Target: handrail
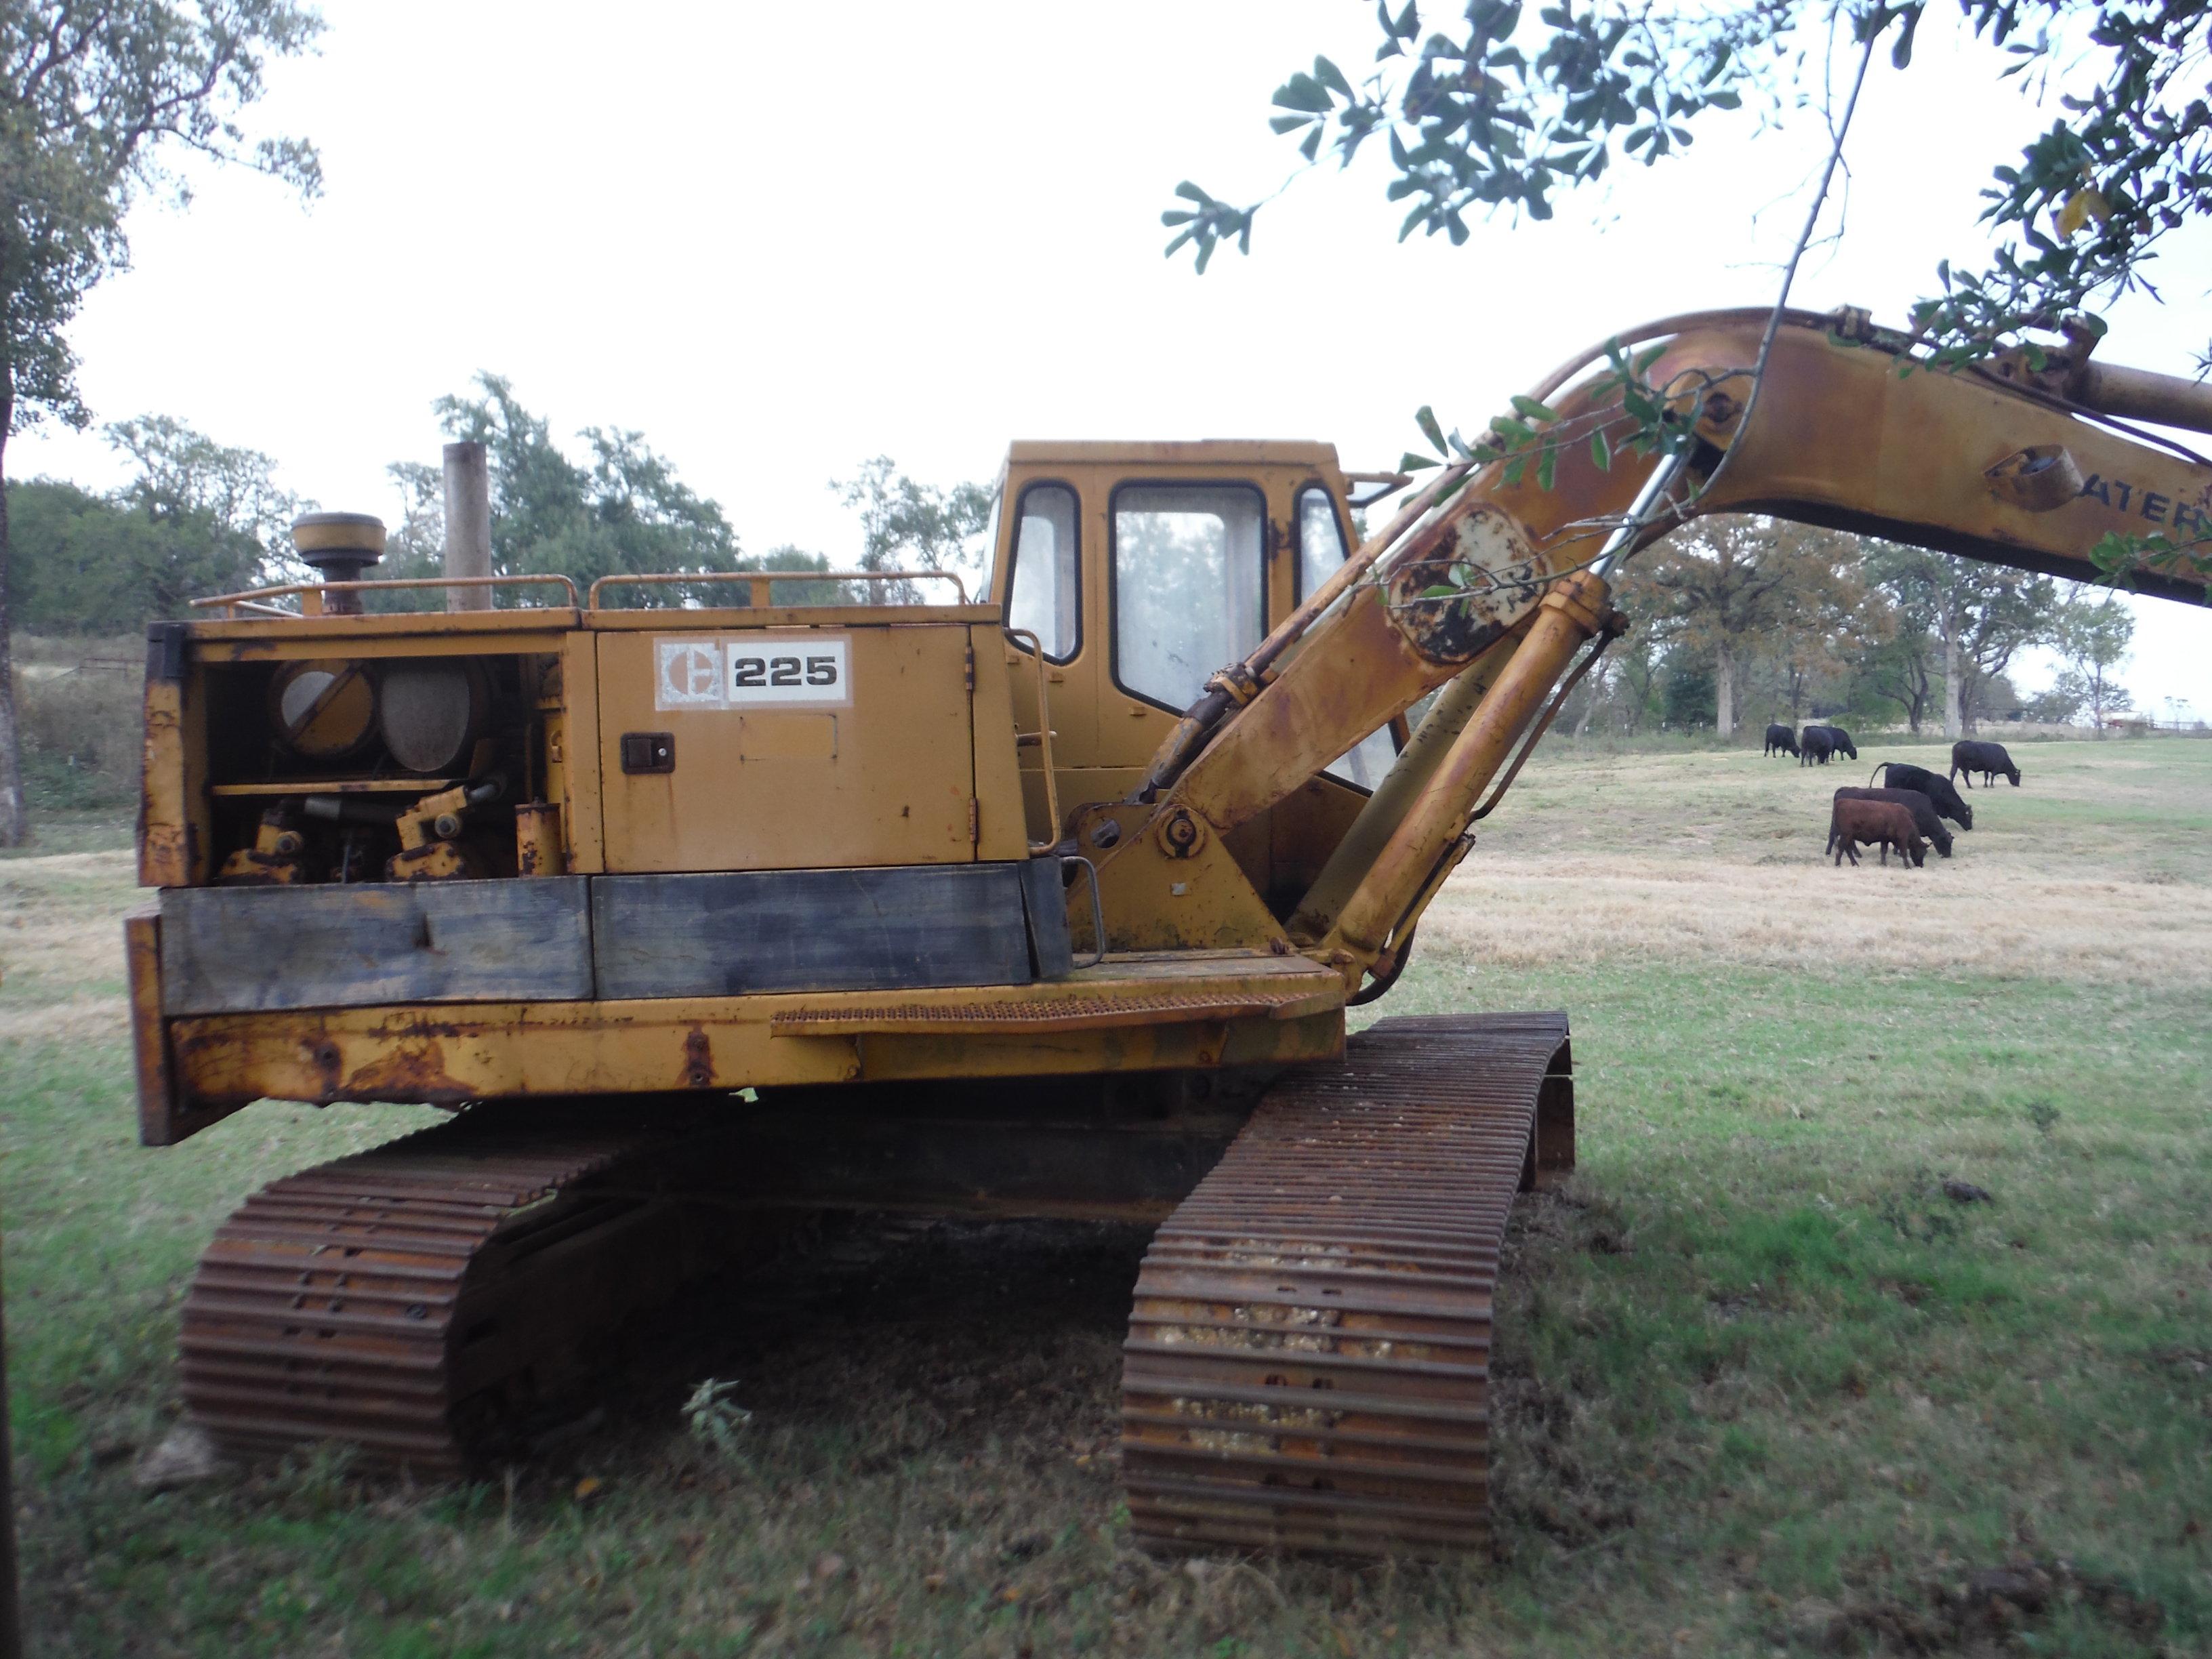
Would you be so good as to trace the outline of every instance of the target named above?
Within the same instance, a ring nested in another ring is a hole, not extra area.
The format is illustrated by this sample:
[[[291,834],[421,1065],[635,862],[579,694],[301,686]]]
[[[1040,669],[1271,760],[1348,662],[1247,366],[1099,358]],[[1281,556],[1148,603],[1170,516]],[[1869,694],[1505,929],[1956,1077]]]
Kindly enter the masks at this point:
[[[264,602],[270,598],[320,593],[456,587],[491,587],[503,586],[558,584],[567,591],[568,606],[574,609],[579,602],[574,581],[565,575],[551,574],[460,577],[445,576],[341,581],[291,583],[189,600],[192,608],[252,605],[287,617],[293,613],[276,611]]]
[[[884,582],[937,579],[952,582],[961,605],[969,603],[963,582],[956,573],[944,570],[897,571],[787,571],[618,574],[604,576],[592,582],[586,601],[589,609],[600,610],[600,592],[610,585],[744,581],[750,586],[749,606],[765,607],[770,605],[769,584],[778,580],[861,581]]]
[[[1058,843],[1060,820],[1058,810],[1051,744],[1052,732],[1048,699],[1048,666],[1038,635],[1027,629],[1006,628],[1003,630],[1006,637],[1017,642],[1025,639],[1036,659],[1037,668],[1038,730],[1035,737],[1039,751],[1048,822],[1048,836],[1041,842],[1033,841],[1028,844],[1031,856],[1049,854]]]

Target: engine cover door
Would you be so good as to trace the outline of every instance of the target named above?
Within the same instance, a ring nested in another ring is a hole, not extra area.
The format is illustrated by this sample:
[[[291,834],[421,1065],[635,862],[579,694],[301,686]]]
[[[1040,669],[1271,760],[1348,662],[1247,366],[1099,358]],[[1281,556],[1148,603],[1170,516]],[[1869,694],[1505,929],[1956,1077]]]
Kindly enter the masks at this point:
[[[607,631],[597,638],[605,868],[609,872],[756,870],[969,862],[975,859],[974,755],[967,627],[957,624]]]

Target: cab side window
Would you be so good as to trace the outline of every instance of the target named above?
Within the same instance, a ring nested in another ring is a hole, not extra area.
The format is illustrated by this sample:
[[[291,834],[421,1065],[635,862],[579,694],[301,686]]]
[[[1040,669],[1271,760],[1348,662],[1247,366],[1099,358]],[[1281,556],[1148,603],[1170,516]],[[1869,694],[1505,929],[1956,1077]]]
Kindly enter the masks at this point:
[[[1080,643],[1080,580],[1077,498],[1073,489],[1060,484],[1033,484],[1020,496],[1007,626],[1035,633],[1048,659],[1065,663],[1075,655]]]
[[[1139,696],[1180,711],[1199,697],[1209,674],[1248,655],[1264,635],[1265,502],[1259,490],[1246,485],[1144,484],[1118,489],[1114,502],[1115,671],[1121,685]]]
[[[1302,599],[1316,592],[1349,557],[1333,499],[1325,489],[1311,486],[1301,490],[1297,501],[1299,542],[1299,576],[1297,597]]]

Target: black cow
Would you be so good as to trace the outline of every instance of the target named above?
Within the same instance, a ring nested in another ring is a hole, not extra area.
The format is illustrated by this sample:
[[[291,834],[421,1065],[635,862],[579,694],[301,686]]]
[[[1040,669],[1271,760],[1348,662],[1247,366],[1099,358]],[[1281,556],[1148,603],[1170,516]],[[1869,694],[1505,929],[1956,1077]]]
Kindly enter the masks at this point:
[[[1899,788],[1844,787],[1835,791],[1835,800],[1859,799],[1887,801],[1905,806],[1912,815],[1918,832],[1945,858],[1952,857],[1954,842],[1950,831],[1945,827],[1929,797],[1916,790]]]
[[[1885,762],[1875,768],[1870,780],[1881,778],[1887,787],[1911,789],[1927,796],[1939,813],[1968,830],[1973,826],[1972,811],[1948,780],[1913,764]]]
[[[1858,752],[1852,739],[1844,729],[1831,725],[1825,725],[1822,729],[1828,733],[1833,752],[1844,755],[1854,760],[1858,759]]]
[[[1766,728],[1763,757],[1777,753],[1786,753],[1791,756],[1798,756],[1800,751],[1791,727],[1779,723],[1771,723]]]
[[[1815,725],[1804,727],[1800,734],[1801,751],[1801,766],[1827,764],[1833,751],[1833,745],[1825,727]]]
[[[1993,786],[1995,775],[2003,773],[2015,788],[2021,785],[2021,774],[2002,744],[1962,739],[1953,745],[1950,776],[1963,775],[1967,788],[1972,788],[1971,777],[1975,771],[1983,774],[1986,786]]]

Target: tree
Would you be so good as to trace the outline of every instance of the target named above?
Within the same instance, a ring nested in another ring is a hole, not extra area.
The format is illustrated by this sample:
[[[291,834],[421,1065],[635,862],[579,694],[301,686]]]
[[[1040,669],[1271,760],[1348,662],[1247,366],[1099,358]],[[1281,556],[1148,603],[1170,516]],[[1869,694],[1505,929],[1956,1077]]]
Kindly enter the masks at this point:
[[[1853,541],[1831,532],[1760,517],[1732,515],[1698,520],[1667,538],[1638,562],[1664,606],[1669,636],[1695,653],[1711,656],[1717,731],[1723,738],[1734,734],[1745,675],[1755,655],[1797,661],[1793,682],[1793,719],[1807,672],[1824,650],[1806,642],[1832,634],[1850,610],[1845,567],[1856,563]]]
[[[760,556],[745,555],[720,504],[691,490],[637,431],[591,426],[579,433],[591,453],[589,462],[571,457],[551,436],[550,421],[524,406],[506,378],[484,372],[477,377],[477,395],[442,397],[433,405],[448,437],[486,444],[490,481],[494,571],[501,574],[564,574],[582,586],[610,574],[792,572],[795,577],[826,574],[832,567],[826,556],[787,544]],[[861,515],[863,569],[937,568],[979,563],[973,541],[990,519],[990,494],[982,485],[961,484],[942,490],[918,484],[883,456],[864,464],[858,478],[830,486]],[[443,569],[443,480],[440,467],[397,461],[386,469],[400,495],[400,509],[377,576],[434,578]],[[858,598],[848,583],[795,580],[775,583],[770,596],[779,605],[828,605]],[[737,603],[728,585],[701,582],[635,590],[626,598],[635,603]],[[373,604],[391,608],[434,608],[444,603],[441,589],[375,595]]]
[[[1800,721],[1816,688],[1831,695],[1846,692],[1855,665],[1894,635],[1897,619],[1885,596],[1869,589],[1864,579],[1863,559],[1856,538],[1829,532],[1808,541],[1802,554],[1792,562],[1789,623],[1767,645],[1779,697],[1787,702],[1791,725]],[[1834,707],[1851,707],[1846,695]]]
[[[2075,696],[2076,707],[2087,706],[2094,725],[2101,732],[2108,714],[2126,711],[2132,705],[2132,696],[2113,680],[2112,672],[2127,659],[2133,630],[2133,616],[2115,597],[2107,594],[2094,601],[2078,589],[2056,617],[2052,641],[2070,665],[2074,685],[2065,688]]]
[[[1710,657],[1678,647],[1667,653],[1663,664],[1662,708],[1664,724],[1668,729],[1684,731],[1701,729],[1709,724],[1717,702],[1716,675]]]
[[[855,478],[830,483],[840,501],[859,514],[862,532],[861,568],[874,572],[907,568],[980,573],[985,555],[979,540],[991,521],[994,495],[987,485],[965,482],[944,489],[921,484],[898,471],[891,458],[880,454],[862,463]],[[886,598],[914,599],[912,584],[898,583]]]
[[[107,425],[103,433],[109,444],[132,459],[137,476],[119,492],[118,499],[158,524],[200,521],[235,548],[238,585],[258,580],[300,580],[313,574],[295,556],[290,526],[311,504],[276,483],[274,459],[261,452],[220,444],[172,416],[145,416]],[[152,598],[149,615],[177,615],[183,600],[216,591],[203,577],[186,574]]]
[[[1737,663],[1751,641],[1771,628],[1778,618],[1777,596],[1786,574],[1786,559],[1781,556],[1781,526],[1767,520],[1734,517],[1697,522],[1668,538],[1646,559],[1649,577],[1665,597],[1677,625],[1674,636],[1700,653],[1711,653],[1717,730],[1723,739],[1733,734]],[[1668,719],[1675,723],[1674,698],[1670,695]]]
[[[1802,0],[1603,0],[1546,6],[1531,17],[1516,0],[1455,0],[1449,5],[1378,0],[1376,68],[1358,84],[1325,57],[1277,89],[1272,124],[1311,165],[1326,154],[1345,166],[1378,137],[1389,149],[1389,198],[1410,204],[1400,230],[1468,240],[1467,214],[1503,209],[1549,218],[1554,194],[1601,178],[1617,161],[1652,164],[1687,147],[1711,114],[1750,109],[1771,118],[1793,99],[1806,103],[1829,69],[1823,53],[1804,52],[1796,32],[1840,19],[1864,57],[1887,35],[1894,67],[1907,67],[1926,3],[1860,0],[1842,6]],[[1988,356],[2025,329],[2052,329],[2060,317],[2133,286],[2168,235],[2212,212],[2212,115],[2201,92],[2211,19],[2203,5],[2126,0],[1960,0],[1965,29],[1995,49],[2005,76],[2056,96],[2062,113],[2014,164],[1996,166],[1984,217],[2003,238],[1984,270],[1938,269],[1939,293],[1916,307],[1913,320],[1946,363]],[[1248,252],[1259,202],[1239,208],[1185,180],[1164,221],[1176,231],[1167,252],[1191,246],[1201,270],[1224,239]]]
[[[2051,579],[1867,538],[1869,579],[1886,589],[1899,612],[1904,629],[1917,628],[1933,639],[1940,665],[1945,736],[1956,739],[1972,727],[1979,681],[2003,673],[2017,650],[2049,635],[2057,590]]]
[[[184,617],[191,599],[306,574],[292,557],[289,526],[306,504],[275,483],[271,459],[261,453],[221,445],[169,416],[145,416],[107,426],[104,435],[136,464],[135,478],[111,495],[96,495],[67,483],[44,479],[8,485],[13,537],[9,615],[18,626],[97,632],[134,630],[150,618]]]
[[[2071,723],[2084,704],[2083,690],[2080,676],[2070,670],[2063,670],[2055,678],[2052,685],[2028,700],[2024,710],[2027,718],[2041,722]]]
[[[1899,623],[1887,636],[1875,640],[1859,659],[1856,677],[1858,683],[1877,697],[1894,703],[1904,714],[1911,732],[1918,737],[1940,691],[1940,678],[1932,673],[1934,654],[1926,627],[1916,621]]]
[[[319,188],[319,162],[312,146],[297,140],[248,141],[236,118],[261,95],[267,59],[309,51],[322,27],[318,14],[297,0],[12,0],[0,7],[0,481],[7,439],[46,417],[86,424],[65,331],[90,288],[128,260],[124,221],[131,204],[149,190],[185,200],[188,188],[162,161],[178,152],[268,173],[312,197]],[[27,838],[9,647],[10,617],[0,613],[0,845],[19,845]],[[5,489],[0,488],[0,597],[9,591],[9,542]]]
[[[591,426],[580,433],[591,452],[588,462],[573,459],[551,439],[548,420],[525,409],[503,377],[482,373],[477,379],[479,397],[441,397],[434,406],[448,437],[486,444],[490,477],[493,569],[496,574],[565,574],[582,587],[608,574],[728,573],[739,568],[739,542],[718,503],[691,490],[635,431]],[[442,507],[433,516],[429,499],[441,476],[429,467],[400,463],[390,470],[410,502],[402,519],[410,557],[428,559],[423,540],[434,521],[442,541]],[[671,603],[708,596],[715,584],[671,586],[660,595]]]

